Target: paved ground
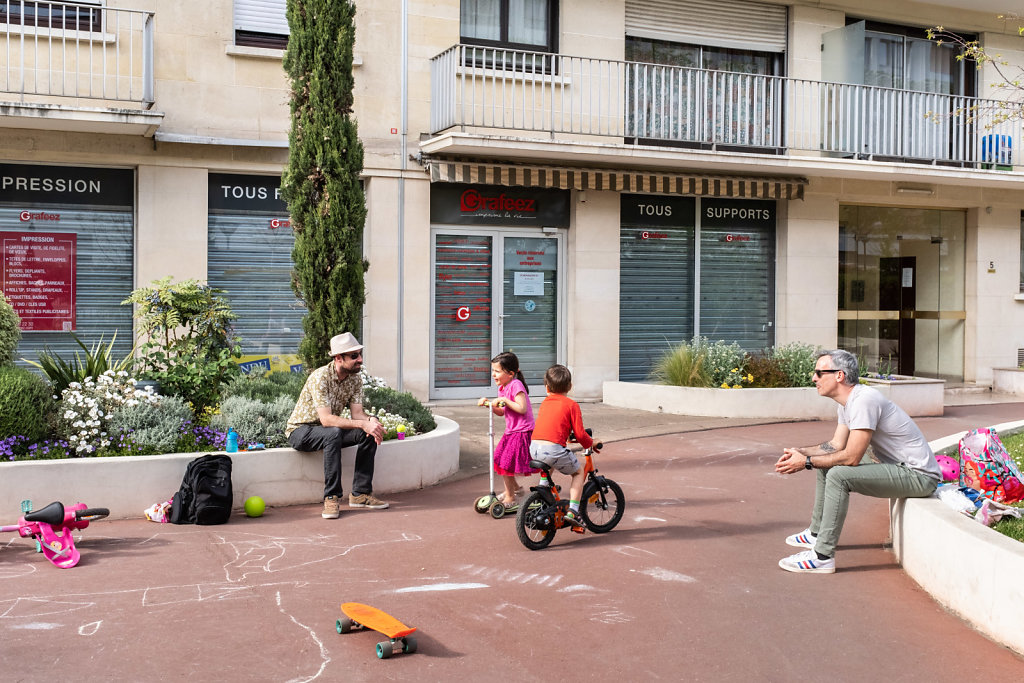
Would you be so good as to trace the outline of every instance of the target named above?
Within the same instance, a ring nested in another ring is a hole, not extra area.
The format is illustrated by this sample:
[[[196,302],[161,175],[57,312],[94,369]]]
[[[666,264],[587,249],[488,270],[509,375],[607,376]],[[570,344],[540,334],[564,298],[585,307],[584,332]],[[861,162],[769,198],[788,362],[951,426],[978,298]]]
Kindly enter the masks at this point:
[[[964,681],[978,674],[1008,680],[1024,677],[1024,660],[966,628],[906,577],[886,549],[886,502],[854,497],[835,575],[794,575],[777,569],[777,559],[791,552],[782,539],[806,526],[814,478],[774,476],[771,468],[783,445],[817,443],[831,434],[831,423],[813,422],[757,425],[645,415],[586,403],[583,417],[609,445],[597,460],[602,472],[622,484],[628,500],[625,518],[611,534],[581,536],[561,531],[549,549],[532,553],[518,544],[511,519],[494,520],[472,512],[472,501],[487,490],[486,469],[425,490],[394,495],[390,511],[343,511],[341,520],[321,520],[318,505],[271,509],[262,519],[236,518],[220,527],[177,527],[140,521],[98,522],[81,534],[81,565],[58,571],[16,536],[0,544],[0,679],[13,681],[70,678],[83,681],[184,679],[280,681],[504,678],[520,680],[601,676],[634,680],[781,681],[821,678],[840,680]],[[419,628],[420,652],[380,662],[373,653],[376,633],[336,634],[333,627],[343,600],[377,605]],[[1024,403],[949,407],[944,417],[919,420],[928,438],[1024,417]],[[464,447],[471,467],[481,442],[486,459],[486,411],[443,405],[435,412],[451,416],[467,410]],[[614,440],[633,433],[664,435]]]

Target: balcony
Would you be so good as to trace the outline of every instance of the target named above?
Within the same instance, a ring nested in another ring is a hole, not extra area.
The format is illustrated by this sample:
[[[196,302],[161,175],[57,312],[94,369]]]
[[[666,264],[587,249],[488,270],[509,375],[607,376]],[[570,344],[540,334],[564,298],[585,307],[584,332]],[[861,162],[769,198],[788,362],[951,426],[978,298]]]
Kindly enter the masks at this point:
[[[596,135],[603,144],[656,146],[700,150],[733,151],[786,157],[814,157],[914,163],[942,167],[1009,171],[1020,165],[1021,125],[1004,119],[1014,104],[999,101],[857,85],[457,45],[432,59],[431,132],[436,135],[455,128],[493,136],[520,130],[554,140]]]
[[[45,2],[30,0],[0,0],[0,54],[4,55],[0,69],[0,126],[4,127],[152,135],[162,119],[162,114],[150,110],[154,102],[154,13],[150,11],[106,7],[87,3]]]

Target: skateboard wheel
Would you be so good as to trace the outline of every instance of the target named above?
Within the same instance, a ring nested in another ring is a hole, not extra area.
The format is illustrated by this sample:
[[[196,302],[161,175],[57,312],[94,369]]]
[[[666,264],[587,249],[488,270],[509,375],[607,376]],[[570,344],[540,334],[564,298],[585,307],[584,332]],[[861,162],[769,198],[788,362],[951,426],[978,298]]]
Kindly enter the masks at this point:
[[[403,639],[403,653],[412,653],[416,652],[417,648],[417,642],[415,638],[416,637],[408,636]]]
[[[499,501],[497,501],[492,504],[490,508],[490,513],[493,519],[499,519],[504,516],[506,508],[504,504]]]
[[[337,619],[336,626],[337,633],[342,634],[348,633],[352,630],[353,624],[352,620],[345,618]]]
[[[376,644],[376,652],[379,659],[386,659],[391,657],[393,653],[392,643],[389,641],[383,641]]]

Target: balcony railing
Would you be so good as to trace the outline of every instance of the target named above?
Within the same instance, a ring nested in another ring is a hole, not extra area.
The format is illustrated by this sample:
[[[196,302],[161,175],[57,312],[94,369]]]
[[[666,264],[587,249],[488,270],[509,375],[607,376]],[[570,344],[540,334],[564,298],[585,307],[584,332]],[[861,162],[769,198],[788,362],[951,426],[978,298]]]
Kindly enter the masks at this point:
[[[21,101],[42,99],[52,103],[54,98],[73,98],[118,102],[134,102],[147,109],[153,102],[153,46],[154,12],[104,7],[98,5],[22,0],[0,0],[0,58],[4,63],[0,68],[0,92],[17,94]]]
[[[812,152],[827,156],[913,161],[981,167],[1013,165],[1013,149],[1020,150],[1020,125],[1002,119],[1009,103],[975,98],[768,76],[457,45],[432,59],[431,129],[435,133],[454,127],[528,131],[555,134],[604,136],[649,144],[684,145],[709,148],[740,148],[773,153]]]

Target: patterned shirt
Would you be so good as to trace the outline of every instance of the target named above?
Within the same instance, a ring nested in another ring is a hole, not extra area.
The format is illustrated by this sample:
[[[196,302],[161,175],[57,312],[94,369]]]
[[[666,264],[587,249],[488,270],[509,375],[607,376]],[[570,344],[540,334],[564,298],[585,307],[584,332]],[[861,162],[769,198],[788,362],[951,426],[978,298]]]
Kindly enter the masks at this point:
[[[317,408],[328,407],[332,415],[340,416],[343,410],[354,404],[362,404],[363,400],[362,382],[360,374],[351,375],[343,380],[339,380],[332,360],[330,363],[313,371],[307,379],[301,392],[295,407],[288,421],[285,436],[289,436],[300,425],[321,425]]]

